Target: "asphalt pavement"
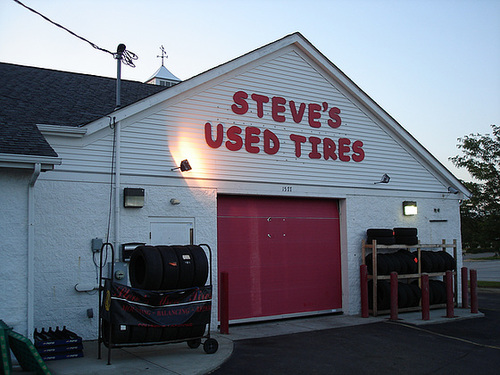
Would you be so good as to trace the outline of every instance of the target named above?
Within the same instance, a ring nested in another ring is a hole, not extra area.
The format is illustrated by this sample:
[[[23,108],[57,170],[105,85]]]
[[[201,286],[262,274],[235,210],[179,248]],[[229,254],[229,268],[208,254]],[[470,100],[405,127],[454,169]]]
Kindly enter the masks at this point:
[[[483,281],[500,281],[500,260],[481,260],[480,258],[492,257],[495,253],[481,253],[477,254],[464,254],[463,266],[469,269],[475,269],[477,272],[478,280]]]
[[[391,322],[387,319],[368,324],[251,339],[235,340],[233,353],[229,359],[217,369],[209,373],[214,375],[293,374],[372,374],[376,373],[397,374],[500,374],[500,289],[481,289],[479,293],[479,307],[484,316],[479,318],[460,320],[448,319],[446,323],[432,324],[421,326],[409,323],[405,320]]]

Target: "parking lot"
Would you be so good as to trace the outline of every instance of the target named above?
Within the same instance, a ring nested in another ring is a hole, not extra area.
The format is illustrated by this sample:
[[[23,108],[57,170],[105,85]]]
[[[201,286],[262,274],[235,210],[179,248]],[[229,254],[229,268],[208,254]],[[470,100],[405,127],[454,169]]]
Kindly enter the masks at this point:
[[[484,317],[464,320],[451,320],[446,323],[418,326],[401,321],[395,322],[384,320],[375,323],[255,339],[235,340],[233,353],[229,360],[216,370],[212,374],[301,374],[367,374],[378,373],[401,374],[469,374],[473,373],[490,374],[498,374],[500,366],[500,289],[481,289],[479,295],[479,305]]]

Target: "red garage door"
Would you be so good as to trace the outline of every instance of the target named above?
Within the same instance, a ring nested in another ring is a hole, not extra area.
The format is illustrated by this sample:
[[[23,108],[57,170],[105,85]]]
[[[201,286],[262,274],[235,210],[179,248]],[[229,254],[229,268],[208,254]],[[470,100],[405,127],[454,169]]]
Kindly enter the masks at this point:
[[[218,196],[218,262],[219,272],[229,272],[229,312],[231,320],[265,317],[340,309],[342,301],[338,202],[335,200],[263,197]]]

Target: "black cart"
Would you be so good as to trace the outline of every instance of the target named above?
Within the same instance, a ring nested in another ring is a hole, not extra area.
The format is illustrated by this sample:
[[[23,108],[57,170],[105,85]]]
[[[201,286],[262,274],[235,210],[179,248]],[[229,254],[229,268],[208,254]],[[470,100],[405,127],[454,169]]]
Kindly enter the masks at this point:
[[[133,288],[113,280],[115,255],[113,245],[106,243],[101,247],[99,281],[99,315],[98,358],[101,359],[101,346],[102,342],[108,349],[108,365],[111,364],[111,348],[151,345],[186,342],[189,348],[196,349],[203,343],[203,349],[208,355],[216,352],[218,348],[218,342],[210,336],[211,311],[212,305],[212,269],[211,265],[212,255],[210,246],[206,244],[197,245],[209,251],[209,284],[202,287],[196,287],[181,289],[156,291]],[[103,253],[111,249],[111,258],[110,277],[105,278],[102,274],[103,265]]]

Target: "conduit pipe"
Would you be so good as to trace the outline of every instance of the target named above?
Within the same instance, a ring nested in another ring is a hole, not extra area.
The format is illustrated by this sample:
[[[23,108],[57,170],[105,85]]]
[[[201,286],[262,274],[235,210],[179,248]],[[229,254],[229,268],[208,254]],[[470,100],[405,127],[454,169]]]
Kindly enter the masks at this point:
[[[33,172],[30,179],[28,187],[28,234],[27,265],[27,337],[33,341],[34,327],[34,290],[35,286],[34,273],[35,229],[35,203],[34,186],[41,172],[41,163],[35,163]]]
[[[114,246],[117,250],[119,248],[120,234],[120,205],[121,171],[121,142],[120,121],[114,123],[115,139],[115,237]],[[115,262],[119,259],[114,259]]]

